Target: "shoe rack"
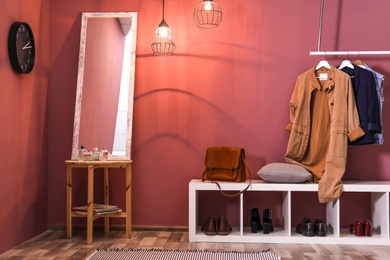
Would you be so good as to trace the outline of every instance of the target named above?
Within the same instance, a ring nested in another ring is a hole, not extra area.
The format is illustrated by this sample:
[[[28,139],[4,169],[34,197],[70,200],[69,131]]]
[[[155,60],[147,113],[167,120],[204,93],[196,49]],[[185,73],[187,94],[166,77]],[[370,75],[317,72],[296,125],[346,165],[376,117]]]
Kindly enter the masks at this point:
[[[347,208],[354,205],[343,205],[343,195],[337,201],[326,203],[326,221],[328,228],[328,234],[324,237],[306,237],[295,232],[295,227],[291,222],[291,210],[293,206],[291,197],[294,192],[318,192],[318,184],[314,183],[295,184],[275,183],[267,183],[261,180],[253,180],[250,188],[239,197],[239,213],[240,217],[239,226],[233,228],[233,232],[226,236],[208,236],[201,232],[200,227],[201,223],[198,222],[198,193],[204,191],[218,191],[218,187],[214,183],[208,182],[203,182],[199,179],[192,179],[189,184],[189,242],[227,242],[250,243],[267,243],[334,244],[369,245],[390,245],[389,220],[389,203],[390,181],[344,181],[343,189],[343,193],[353,192],[366,193],[370,193],[371,201],[371,220],[373,231],[371,237],[359,237],[350,233],[348,228],[340,228],[340,208],[343,207]],[[282,194],[282,203],[283,227],[275,227],[275,231],[269,234],[257,233],[251,233],[247,221],[243,219],[243,206],[245,202],[245,194],[248,192],[262,192],[260,191],[277,192]],[[220,182],[221,188],[226,191],[237,191],[241,190],[247,186],[249,182],[237,183]]]

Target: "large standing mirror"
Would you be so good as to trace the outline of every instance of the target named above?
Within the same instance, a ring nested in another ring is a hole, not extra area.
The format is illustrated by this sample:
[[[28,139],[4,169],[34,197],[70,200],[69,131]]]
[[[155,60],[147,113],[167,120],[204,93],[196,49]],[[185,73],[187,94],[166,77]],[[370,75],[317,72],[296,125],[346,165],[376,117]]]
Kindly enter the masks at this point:
[[[137,12],[95,12],[93,13],[82,13],[78,73],[72,151],[72,160],[76,160],[80,146],[91,150],[96,147],[100,150],[105,149],[111,152],[110,160],[131,160],[131,146],[134,86],[137,16]]]

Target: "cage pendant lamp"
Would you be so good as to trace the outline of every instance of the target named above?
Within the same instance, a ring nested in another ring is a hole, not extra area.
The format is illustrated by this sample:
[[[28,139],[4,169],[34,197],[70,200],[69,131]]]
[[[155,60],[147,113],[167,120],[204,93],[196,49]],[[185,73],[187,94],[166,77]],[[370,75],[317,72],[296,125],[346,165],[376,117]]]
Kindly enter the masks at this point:
[[[202,2],[198,4],[194,10],[193,14],[193,18],[195,23],[199,28],[206,29],[210,29],[218,27],[222,21],[222,10],[220,6],[215,2],[212,0],[203,0]]]
[[[151,45],[153,55],[159,56],[160,55],[173,55],[175,49],[175,45],[172,40],[172,34],[171,30],[168,25],[164,19],[164,0],[163,0],[163,4],[162,19],[158,27],[155,31],[155,36],[154,41]]]

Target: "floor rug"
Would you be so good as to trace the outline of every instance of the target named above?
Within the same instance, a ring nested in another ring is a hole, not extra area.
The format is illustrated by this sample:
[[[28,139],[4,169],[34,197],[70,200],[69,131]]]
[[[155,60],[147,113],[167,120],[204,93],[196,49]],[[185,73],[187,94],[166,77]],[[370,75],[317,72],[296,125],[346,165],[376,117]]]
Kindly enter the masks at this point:
[[[281,259],[270,250],[255,252],[220,251],[202,250],[173,250],[151,249],[134,249],[130,248],[122,249],[115,249],[97,249],[92,255],[87,258],[89,260],[100,260],[104,259],[127,260],[127,259],[136,260],[172,260],[176,259],[193,260],[279,260]]]

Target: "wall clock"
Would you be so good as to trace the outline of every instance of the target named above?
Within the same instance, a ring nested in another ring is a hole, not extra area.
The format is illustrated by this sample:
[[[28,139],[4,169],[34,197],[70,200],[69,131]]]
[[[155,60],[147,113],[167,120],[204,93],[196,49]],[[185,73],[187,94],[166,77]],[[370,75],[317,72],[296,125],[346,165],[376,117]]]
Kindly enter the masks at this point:
[[[13,69],[16,73],[27,73],[31,72],[34,66],[35,60],[35,45],[34,40],[33,33],[30,27],[27,23],[23,22],[14,22],[11,26],[9,33],[8,40],[8,52],[11,65]]]

